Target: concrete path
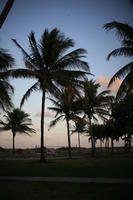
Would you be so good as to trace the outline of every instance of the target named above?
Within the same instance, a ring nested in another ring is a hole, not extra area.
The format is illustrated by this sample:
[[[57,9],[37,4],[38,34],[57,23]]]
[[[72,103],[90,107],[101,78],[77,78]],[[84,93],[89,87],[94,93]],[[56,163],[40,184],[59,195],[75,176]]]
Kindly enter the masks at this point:
[[[29,181],[27,182],[31,181],[48,182],[61,182],[78,183],[102,183],[119,184],[133,184],[133,179],[121,178],[92,178],[76,177],[26,177],[16,176],[18,177],[10,176],[0,176],[0,181]]]

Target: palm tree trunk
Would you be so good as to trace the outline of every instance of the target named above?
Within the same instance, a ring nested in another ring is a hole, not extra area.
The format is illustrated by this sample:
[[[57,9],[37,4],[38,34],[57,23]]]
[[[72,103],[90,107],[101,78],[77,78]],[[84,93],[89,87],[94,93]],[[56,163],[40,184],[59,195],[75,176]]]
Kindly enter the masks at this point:
[[[130,134],[128,138],[129,144],[129,151],[131,151],[131,146],[132,138]]]
[[[4,8],[1,13],[0,18],[0,28],[1,28],[10,10],[14,2],[14,0],[7,0],[7,2]]]
[[[44,141],[44,119],[45,105],[45,91],[43,91],[42,94],[42,99],[41,114],[41,150],[40,161],[42,162],[46,162],[45,156]]]
[[[13,145],[12,152],[14,156],[15,153],[15,133],[13,133]]]
[[[110,138],[106,137],[105,146],[106,151],[109,152],[109,139]]]
[[[107,147],[108,153],[110,150],[109,141],[109,137],[108,139],[107,145],[108,149]]]
[[[91,152],[92,158],[94,156],[95,152],[95,139],[93,135],[92,131],[91,118],[89,118],[89,128],[90,134],[91,138],[90,136],[91,140]]]
[[[79,151],[80,153],[80,134],[78,130],[78,141]]]
[[[111,139],[111,148],[112,154],[114,151],[114,141],[112,137]]]
[[[69,117],[66,118],[67,125],[67,129],[68,143],[68,148],[69,158],[72,158],[71,153],[71,145],[70,134],[69,121]]]
[[[100,149],[102,153],[102,139],[100,139]]]
[[[126,153],[127,150],[127,145],[126,136],[125,134],[124,143],[124,147]]]

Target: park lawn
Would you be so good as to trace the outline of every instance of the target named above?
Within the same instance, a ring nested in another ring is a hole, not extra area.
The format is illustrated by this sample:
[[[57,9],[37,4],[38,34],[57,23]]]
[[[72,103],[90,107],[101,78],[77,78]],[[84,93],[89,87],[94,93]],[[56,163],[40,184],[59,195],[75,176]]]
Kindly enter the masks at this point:
[[[12,182],[0,182],[0,199],[3,200],[9,199],[12,200],[30,200],[28,199],[36,200],[40,200],[44,199],[49,200],[75,200],[73,199],[80,200],[87,200],[85,199],[94,200],[124,200],[133,199],[132,187],[133,185],[121,184],[93,184],[81,183],[83,184],[75,183],[57,183],[35,182],[14,182],[10,181]]]
[[[63,177],[104,177],[125,178],[133,178],[133,156],[112,156],[108,157],[101,157],[82,159],[74,159],[68,160],[70,159],[60,160],[48,160],[47,163],[40,163],[39,161],[29,160],[30,161],[24,160],[0,160],[0,176],[51,176],[58,177],[56,176]]]

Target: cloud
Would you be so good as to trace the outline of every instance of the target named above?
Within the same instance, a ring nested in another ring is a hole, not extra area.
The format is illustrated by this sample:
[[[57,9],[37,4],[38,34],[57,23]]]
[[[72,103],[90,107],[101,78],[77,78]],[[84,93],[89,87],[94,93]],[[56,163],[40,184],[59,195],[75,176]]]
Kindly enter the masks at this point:
[[[103,89],[107,89],[108,84],[110,80],[110,78],[108,77],[100,76],[97,78],[97,82],[100,83]],[[117,93],[118,89],[120,86],[122,82],[122,80],[117,78],[115,82],[111,85],[109,89],[114,93]]]
[[[53,114],[47,111],[46,111],[44,116],[47,118],[53,118],[55,116]],[[38,112],[34,115],[37,117],[41,117],[41,113],[39,112]]]

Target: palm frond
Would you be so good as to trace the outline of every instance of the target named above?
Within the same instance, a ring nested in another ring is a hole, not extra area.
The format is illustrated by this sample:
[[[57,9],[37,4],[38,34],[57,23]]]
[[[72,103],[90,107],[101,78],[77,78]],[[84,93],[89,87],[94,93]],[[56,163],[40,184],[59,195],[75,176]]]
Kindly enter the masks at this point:
[[[89,66],[87,62],[81,60],[81,58],[87,57],[84,55],[87,53],[85,49],[79,48],[81,49],[77,49],[67,54],[57,61],[57,63],[54,67],[62,69],[71,68],[81,68],[86,71],[89,72],[90,72],[90,70]]]
[[[49,126],[49,130],[57,124],[64,116],[65,115],[60,115],[60,116],[55,119],[56,120],[51,121]]]
[[[31,128],[27,125],[25,125],[21,124],[18,128],[17,130],[16,128],[16,132],[23,134],[22,133],[29,135],[30,136],[31,136],[30,133],[36,133],[36,130],[32,128]]]
[[[39,66],[39,68],[43,68],[43,64],[42,60],[38,47],[38,45],[35,38],[34,33],[35,32],[31,32],[29,36],[29,40],[31,53],[30,57],[32,58],[32,63],[36,63],[36,66]]]
[[[48,99],[51,101],[54,106],[58,108],[59,106],[60,108],[60,99],[59,101],[60,97],[56,94],[60,94],[59,93],[55,93],[54,98],[49,97]],[[58,100],[57,101],[57,99],[58,99]],[[50,107],[49,106],[49,108],[50,108]]]
[[[88,73],[87,73],[83,71],[77,70],[79,71],[73,70],[59,70],[57,73],[53,74],[52,78],[57,81],[57,83],[61,84],[62,81],[62,85],[66,83],[67,85],[70,81],[70,85],[73,85],[77,80],[77,83],[79,83],[78,81],[84,80],[82,79],[86,77],[86,75],[90,75],[89,71]],[[73,81],[73,84],[72,83]]]
[[[21,101],[20,106],[21,107],[22,107],[25,101],[26,100],[27,100],[29,96],[30,96],[33,91],[37,91],[39,87],[39,82],[37,82],[31,87],[30,87],[24,95]]]
[[[1,120],[0,121],[0,125],[6,126],[5,125],[7,124]]]
[[[5,111],[5,109],[11,109],[9,108],[13,107],[13,102],[12,104],[11,96],[14,90],[13,89],[13,88],[8,82],[0,80],[0,88],[1,86],[0,93],[0,107],[3,108],[1,109]]]
[[[110,53],[109,54],[107,57],[107,60],[109,60],[111,56],[124,56],[122,55],[127,56],[133,56],[133,48],[127,47],[122,47],[114,50]]]
[[[104,24],[104,26],[105,30],[109,31],[110,30],[115,29],[117,34],[121,37],[125,39],[133,39],[133,28],[129,25],[126,23],[122,23],[115,21],[110,22],[112,23],[108,23]]]
[[[114,75],[109,82],[108,86],[109,88],[112,84],[117,78],[120,79],[124,77],[126,76],[124,75],[127,75],[133,68],[133,62],[131,62],[129,63],[123,67],[118,71],[117,71],[115,75],[114,73]]]
[[[6,91],[10,93],[8,94],[13,94],[14,93],[14,89],[12,85],[8,82],[4,80],[5,81],[1,80],[0,79],[0,83],[1,91],[5,92],[3,91]]]
[[[110,90],[105,90],[101,92],[97,95],[100,96],[104,96],[110,94]]]
[[[32,63],[32,58],[30,56],[23,48],[17,41],[16,39],[12,39],[12,40],[16,46],[20,49],[24,56],[25,61],[27,59],[31,61]]]
[[[3,71],[1,72],[0,70],[0,79],[5,80],[7,80],[11,75],[11,71],[13,70],[6,70],[8,71]]]
[[[133,40],[122,40],[122,43],[124,47],[128,47],[133,48]]]
[[[63,111],[59,108],[55,107],[48,107],[48,109],[57,113],[59,113]]]
[[[116,95],[116,100],[118,100],[118,101],[124,97],[125,97],[125,96],[128,92],[133,90],[133,71],[132,71],[129,73],[128,74],[124,79],[121,84]]]
[[[7,50],[0,48],[0,72],[2,70],[6,70],[12,67],[13,67],[13,66],[15,63],[15,61],[13,57],[9,54]]]
[[[22,68],[23,69],[14,69],[10,71],[12,77],[15,78],[35,78],[35,73],[32,71],[31,70]]]

